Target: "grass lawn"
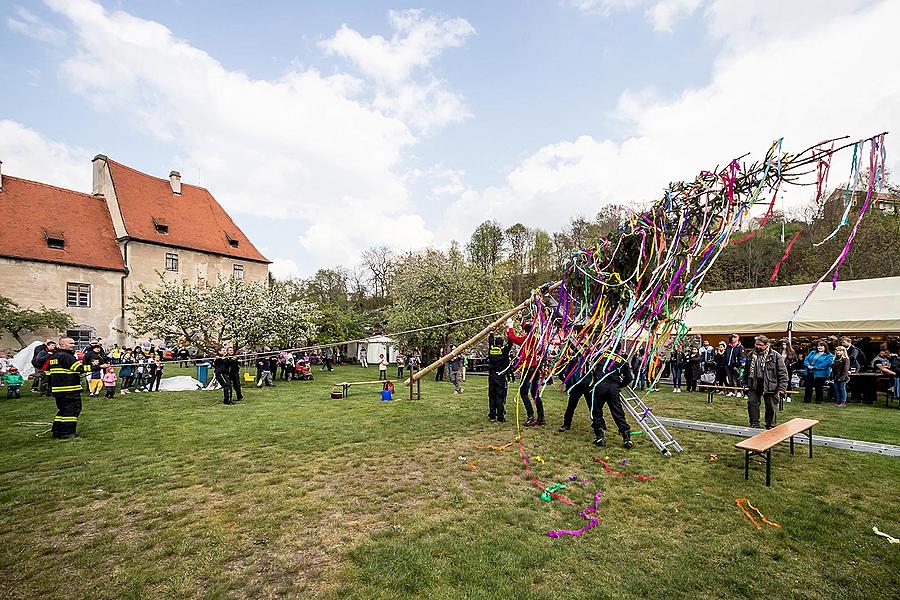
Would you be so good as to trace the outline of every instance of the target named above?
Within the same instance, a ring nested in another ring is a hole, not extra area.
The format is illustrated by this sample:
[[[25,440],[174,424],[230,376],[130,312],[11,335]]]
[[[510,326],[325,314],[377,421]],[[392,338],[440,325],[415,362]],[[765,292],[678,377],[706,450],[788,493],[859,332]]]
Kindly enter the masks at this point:
[[[579,510],[556,501],[547,504],[522,470],[517,449],[479,451],[474,445],[513,442],[516,427],[486,421],[486,379],[471,377],[462,396],[453,396],[451,384],[426,382],[422,401],[377,402],[377,390],[354,388],[348,400],[328,398],[332,382],[364,379],[360,368],[347,366],[327,375],[315,370],[316,380],[248,390],[243,404],[224,407],[218,392],[136,394],[109,400],[87,398],[79,425],[80,439],[64,442],[34,435],[46,427],[19,424],[52,421],[54,402],[32,395],[0,404],[0,598],[227,598],[310,597],[333,598],[797,598],[896,599],[900,585],[900,546],[873,534],[872,526],[900,538],[900,459],[818,447],[812,460],[781,448],[775,453],[772,488],[766,488],[761,466],[743,480],[743,455],[732,447],[737,437],[673,429],[686,452],[666,460],[640,435],[630,453],[616,445],[597,451],[592,445],[585,407],[580,405],[572,431],[556,434],[566,400],[554,389],[545,395],[549,426],[525,432],[526,452],[544,458],[531,464],[541,482],[570,484],[563,493],[583,507],[601,490],[600,525],[579,537],[549,538],[547,530],[581,528]],[[817,433],[900,445],[900,410],[860,406],[845,408],[788,403],[780,419],[807,415],[823,420]],[[729,397],[707,406],[704,395],[659,393],[649,399],[660,416],[746,424],[745,404]],[[744,496],[780,527],[756,530],[734,503]],[[610,476],[590,455],[630,462],[619,470],[657,476],[651,482]],[[515,415],[512,392],[507,409]]]

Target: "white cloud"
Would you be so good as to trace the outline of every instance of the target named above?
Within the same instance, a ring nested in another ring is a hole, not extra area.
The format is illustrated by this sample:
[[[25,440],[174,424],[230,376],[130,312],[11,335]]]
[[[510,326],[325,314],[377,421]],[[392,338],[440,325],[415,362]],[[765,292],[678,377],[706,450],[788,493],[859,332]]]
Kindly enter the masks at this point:
[[[70,147],[61,143],[48,141],[35,131],[17,122],[9,120],[0,120],[0,158],[3,162],[3,174],[48,183],[82,192],[91,192],[91,182],[90,161],[93,155],[84,149]]]
[[[272,262],[269,266],[269,271],[272,275],[274,277],[280,280],[286,280],[299,277],[300,273],[298,266],[294,260],[283,258],[272,258]]]
[[[320,47],[329,53],[348,59],[367,77],[376,82],[375,107],[409,122],[422,132],[467,118],[470,114],[461,96],[446,89],[446,83],[438,79],[428,69],[431,62],[445,49],[461,46],[476,31],[466,19],[440,19],[436,17],[426,17],[423,11],[416,9],[389,12],[389,19],[394,32],[390,40],[378,35],[367,37],[343,24],[333,37],[320,42]],[[424,81],[416,80],[417,71],[424,71]]]
[[[15,9],[16,16],[8,17],[6,22],[9,29],[40,41],[49,43],[58,44],[62,43],[66,38],[65,33],[61,30],[46,23],[33,13],[25,8],[17,5]]]
[[[885,74],[884,57],[900,56],[900,37],[894,35],[894,24],[900,21],[900,3],[886,0],[858,13],[850,5],[846,11],[832,11],[829,19],[807,19],[805,13],[795,13],[793,26],[780,25],[778,31],[747,31],[757,42],[728,47],[715,64],[709,85],[684,91],[676,99],[659,99],[650,91],[623,93],[617,115],[627,123],[632,135],[622,142],[585,136],[545,146],[527,158],[507,176],[504,185],[464,192],[448,211],[439,239],[465,238],[477,223],[493,217],[507,224],[518,221],[552,230],[563,226],[573,214],[593,215],[607,202],[631,203],[655,200],[670,180],[691,179],[700,169],[710,169],[750,150],[757,159],[775,138],[785,136],[785,150],[797,151],[826,138],[844,134],[860,138],[886,130],[900,132],[900,80]],[[849,172],[850,155],[844,152],[832,163],[832,186]],[[809,199],[809,188],[794,188],[784,197],[788,205]],[[897,154],[888,152],[889,165],[897,173]],[[709,16],[711,28],[719,25],[721,14]],[[887,141],[889,150],[900,142],[891,135]]]
[[[381,81],[400,82],[400,88],[383,88],[369,100],[362,98],[365,82],[344,72],[327,76],[312,68],[296,68],[275,81],[254,79],[241,72],[228,70],[214,58],[180,39],[160,23],[141,19],[122,11],[109,11],[93,0],[45,0],[49,7],[67,19],[72,52],[62,65],[62,74],[72,88],[110,118],[124,118],[138,129],[171,143],[188,164],[172,165],[186,173],[202,172],[204,184],[228,210],[298,221],[292,228],[313,259],[329,264],[355,261],[359,249],[374,243],[405,246],[408,239],[422,244],[431,238],[410,199],[401,162],[418,139],[414,131],[459,118],[463,102],[428,75],[423,84],[410,79],[445,48],[461,44],[468,33],[466,21],[427,19],[419,12],[390,13],[396,36],[385,43],[383,73],[376,76],[379,62],[366,62],[362,72]],[[344,56],[358,56],[345,46],[338,44]],[[344,28],[333,39],[344,39],[351,30]],[[111,157],[127,163],[131,157]],[[360,38],[364,46],[374,38]]]
[[[673,28],[674,22],[691,14],[699,7],[701,0],[662,0],[655,3],[647,9],[647,16],[656,31],[672,32]]]

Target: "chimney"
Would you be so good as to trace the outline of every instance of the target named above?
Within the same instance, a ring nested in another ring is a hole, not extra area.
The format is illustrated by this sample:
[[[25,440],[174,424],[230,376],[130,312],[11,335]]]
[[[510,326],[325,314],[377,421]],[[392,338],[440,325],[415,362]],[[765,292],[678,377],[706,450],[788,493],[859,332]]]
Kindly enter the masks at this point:
[[[174,170],[170,172],[169,176],[171,189],[175,195],[181,195],[181,176],[179,172]]]
[[[92,195],[97,196],[103,196],[103,182],[104,168],[106,168],[108,159],[106,155],[98,154],[92,160]]]

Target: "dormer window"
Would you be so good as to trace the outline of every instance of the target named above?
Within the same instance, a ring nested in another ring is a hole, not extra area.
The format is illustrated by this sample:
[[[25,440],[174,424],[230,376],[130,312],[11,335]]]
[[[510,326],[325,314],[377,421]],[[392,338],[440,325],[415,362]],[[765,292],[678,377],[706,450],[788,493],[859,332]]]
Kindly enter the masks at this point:
[[[237,248],[239,245],[239,240],[234,238],[226,232],[226,237],[229,244],[232,248]]]
[[[158,233],[163,234],[168,234],[169,230],[169,226],[164,220],[154,217],[152,218],[155,229]]]
[[[57,249],[65,249],[65,240],[63,232],[58,230],[52,230],[44,229],[43,231],[45,240],[47,244],[48,248]]]

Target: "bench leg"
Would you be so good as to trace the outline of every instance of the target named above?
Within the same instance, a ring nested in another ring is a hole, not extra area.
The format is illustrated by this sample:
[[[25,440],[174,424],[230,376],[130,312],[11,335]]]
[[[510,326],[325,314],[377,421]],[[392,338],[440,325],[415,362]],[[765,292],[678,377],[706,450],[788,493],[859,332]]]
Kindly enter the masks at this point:
[[[745,450],[745,480],[749,479],[749,458],[750,454],[748,450]]]
[[[708,404],[712,404],[713,402],[713,390],[711,387],[708,391],[708,400],[707,398]]]
[[[812,458],[813,454],[812,433],[812,428],[810,428],[807,433],[808,437],[809,447],[809,457]]]
[[[791,436],[790,439],[790,451],[791,455],[794,455],[794,436]]]
[[[766,486],[769,487],[771,482],[771,448],[766,453]]]

